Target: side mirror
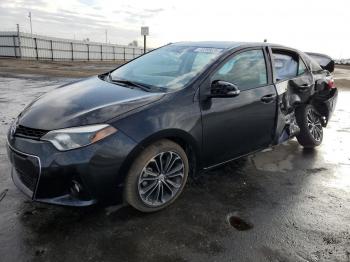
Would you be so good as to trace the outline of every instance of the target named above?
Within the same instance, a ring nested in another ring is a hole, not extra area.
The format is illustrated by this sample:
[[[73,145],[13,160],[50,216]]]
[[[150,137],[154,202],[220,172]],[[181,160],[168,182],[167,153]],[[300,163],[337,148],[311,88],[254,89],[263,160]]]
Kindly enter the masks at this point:
[[[219,97],[223,98],[228,97],[234,97],[239,95],[240,93],[240,91],[236,85],[229,82],[224,81],[220,80],[216,80],[211,83],[211,92],[209,96],[212,97]]]

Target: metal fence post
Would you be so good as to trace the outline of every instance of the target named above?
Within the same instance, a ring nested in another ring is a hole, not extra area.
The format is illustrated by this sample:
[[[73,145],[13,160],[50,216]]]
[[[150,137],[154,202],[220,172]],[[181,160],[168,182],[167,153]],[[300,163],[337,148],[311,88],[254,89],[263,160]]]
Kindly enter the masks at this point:
[[[125,63],[126,60],[126,47],[124,47],[123,50],[123,57]]]
[[[74,53],[73,46],[73,42],[71,42],[71,56],[72,62],[74,59]]]
[[[51,54],[51,58],[52,62],[54,59],[53,46],[53,42],[54,41],[50,40]]]
[[[103,61],[103,53],[102,48],[103,50],[102,43],[101,46],[101,61]]]
[[[89,62],[90,59],[89,51],[90,52],[89,44],[87,44],[87,59]]]
[[[19,52],[18,57],[20,58],[22,57],[21,46],[20,31],[19,24],[17,24],[17,33],[18,49],[18,54]]]
[[[40,59],[39,58],[38,53],[37,41],[37,38],[34,38],[35,49],[36,55],[36,60]]]
[[[16,48],[17,50],[16,43],[15,36],[13,36],[14,53],[16,59],[17,57],[17,51]]]

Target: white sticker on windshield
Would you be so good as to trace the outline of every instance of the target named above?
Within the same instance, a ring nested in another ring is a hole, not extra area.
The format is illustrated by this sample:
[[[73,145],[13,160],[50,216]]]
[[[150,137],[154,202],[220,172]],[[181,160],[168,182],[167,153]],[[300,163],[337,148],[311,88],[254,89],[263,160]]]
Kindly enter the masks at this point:
[[[206,53],[218,53],[222,51],[222,49],[216,48],[197,48],[193,51],[195,52]]]

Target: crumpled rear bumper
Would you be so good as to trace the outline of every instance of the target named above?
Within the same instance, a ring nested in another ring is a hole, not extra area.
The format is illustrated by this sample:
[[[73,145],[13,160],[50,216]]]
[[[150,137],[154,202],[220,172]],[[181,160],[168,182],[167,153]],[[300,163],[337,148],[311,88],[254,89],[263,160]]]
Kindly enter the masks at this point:
[[[323,102],[324,104],[327,108],[328,114],[327,118],[327,122],[331,117],[335,109],[337,101],[338,95],[338,91],[335,87],[332,91],[331,89],[330,97],[327,100]]]
[[[314,98],[313,103],[319,114],[324,118],[323,124],[324,128],[328,123],[331,118],[336,106],[338,96],[338,92],[337,88],[335,88],[330,90],[329,94],[326,96],[319,96]]]

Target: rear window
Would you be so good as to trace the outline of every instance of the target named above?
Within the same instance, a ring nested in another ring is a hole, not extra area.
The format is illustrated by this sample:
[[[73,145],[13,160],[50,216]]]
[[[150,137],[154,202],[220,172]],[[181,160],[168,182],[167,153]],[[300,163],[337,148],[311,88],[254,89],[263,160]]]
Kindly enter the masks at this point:
[[[314,72],[322,71],[323,70],[320,65],[319,62],[314,59],[314,57],[310,57],[309,55],[304,55],[304,58],[307,63],[309,66],[311,71]],[[320,61],[321,63],[321,60]]]

